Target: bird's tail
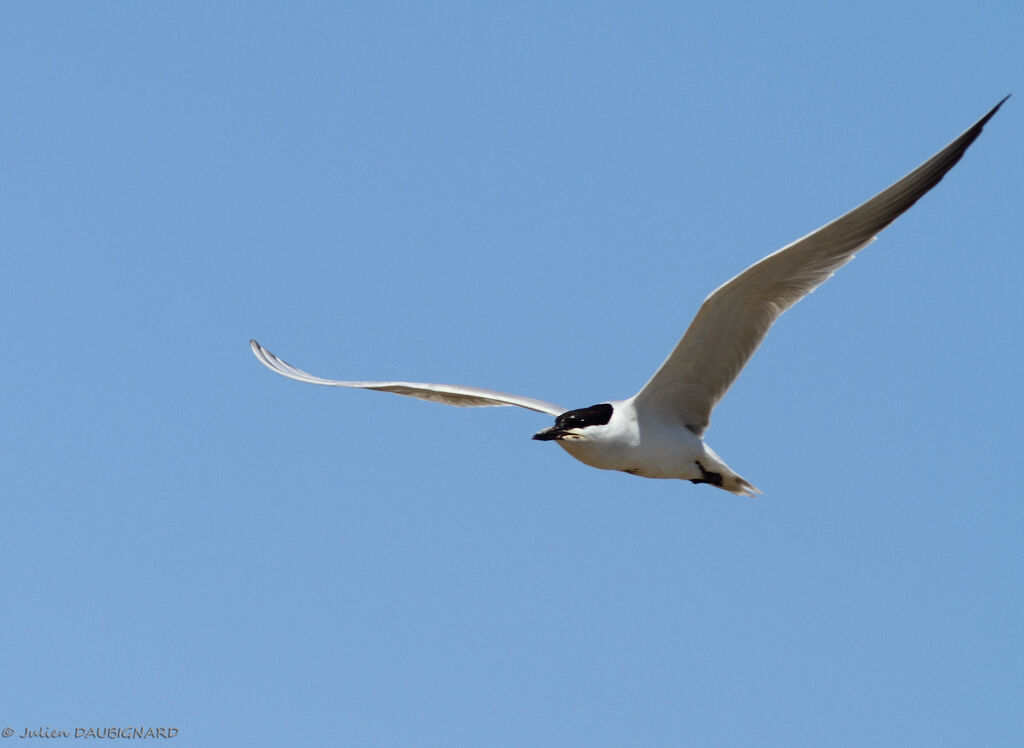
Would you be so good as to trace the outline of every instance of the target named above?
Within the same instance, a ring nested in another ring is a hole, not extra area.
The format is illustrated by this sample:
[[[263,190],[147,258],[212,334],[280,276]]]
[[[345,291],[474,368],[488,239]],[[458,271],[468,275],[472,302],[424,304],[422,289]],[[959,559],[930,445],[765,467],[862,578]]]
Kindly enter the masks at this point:
[[[695,482],[708,483],[734,494],[751,497],[755,497],[763,493],[746,480],[737,474],[705,443],[703,447],[705,455],[701,462],[697,463],[703,474],[703,478]]]
[[[751,497],[755,497],[763,493],[760,490],[738,475],[732,473],[723,475],[723,481],[720,487],[734,494]]]

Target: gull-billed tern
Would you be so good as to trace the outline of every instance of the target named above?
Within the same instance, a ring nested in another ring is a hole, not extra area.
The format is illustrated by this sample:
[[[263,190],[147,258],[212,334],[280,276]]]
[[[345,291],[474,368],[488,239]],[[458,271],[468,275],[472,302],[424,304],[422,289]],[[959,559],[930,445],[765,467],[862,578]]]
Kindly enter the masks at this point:
[[[753,496],[762,492],[732,470],[702,439],[713,411],[779,316],[827,279],[935,185],[956,164],[1008,96],[958,138],[899,181],[846,214],[760,260],[711,293],[672,352],[646,384],[634,396],[573,410],[537,399],[469,386],[392,381],[339,381],[320,378],[293,367],[251,340],[251,349],[260,362],[278,374],[304,382],[330,386],[378,390],[456,406],[516,406],[556,416],[554,425],[533,435],[534,440],[555,441],[573,457],[590,466],[651,478],[674,478],[709,484],[735,494]]]

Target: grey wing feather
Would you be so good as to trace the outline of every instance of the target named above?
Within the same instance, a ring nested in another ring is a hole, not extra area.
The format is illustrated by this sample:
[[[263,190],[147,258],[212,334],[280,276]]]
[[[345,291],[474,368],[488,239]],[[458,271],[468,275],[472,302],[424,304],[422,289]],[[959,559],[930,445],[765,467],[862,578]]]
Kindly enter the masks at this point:
[[[470,407],[503,406],[516,406],[552,415],[560,415],[568,410],[557,405],[536,399],[470,386],[406,382],[370,381],[341,381],[316,377],[287,363],[261,346],[254,340],[249,341],[255,356],[264,366],[283,376],[300,381],[320,385],[382,391],[455,406]]]
[[[667,359],[635,397],[637,408],[656,408],[663,415],[673,414],[700,436],[709,424],[711,411],[733,383],[778,317],[828,278],[935,185],[956,164],[1004,102],[1006,97],[968,130],[918,168],[860,206],[806,236],[764,258],[714,291],[704,302],[691,325]]]

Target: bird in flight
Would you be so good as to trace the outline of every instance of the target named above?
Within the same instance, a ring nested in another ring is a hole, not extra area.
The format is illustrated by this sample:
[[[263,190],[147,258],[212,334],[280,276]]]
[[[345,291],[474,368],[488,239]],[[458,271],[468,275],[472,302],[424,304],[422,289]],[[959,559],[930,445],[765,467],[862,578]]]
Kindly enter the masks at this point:
[[[747,363],[778,316],[825,281],[934,186],[956,164],[1006,100],[1007,96],[960,136],[909,174],[846,214],[760,260],[712,292],[703,303],[681,340],[645,385],[631,397],[572,410],[542,400],[470,386],[392,381],[343,381],[320,378],[292,366],[251,340],[252,352],[262,364],[280,375],[312,384],[383,391],[456,406],[516,406],[555,416],[555,424],[532,435],[535,440],[555,441],[573,457],[590,466],[651,478],[688,480],[696,484],[708,484],[738,495],[754,496],[762,492],[727,466],[703,439],[711,413]]]

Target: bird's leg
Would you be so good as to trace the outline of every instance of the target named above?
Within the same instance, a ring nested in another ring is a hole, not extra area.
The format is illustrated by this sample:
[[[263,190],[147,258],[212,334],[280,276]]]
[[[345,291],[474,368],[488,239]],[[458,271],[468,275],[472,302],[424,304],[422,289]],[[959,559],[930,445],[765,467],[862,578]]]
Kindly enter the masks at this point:
[[[721,473],[707,471],[701,463],[700,461],[694,461],[697,466],[701,471],[702,477],[698,479],[690,479],[690,482],[694,484],[709,484],[720,487],[723,485],[723,479]]]

